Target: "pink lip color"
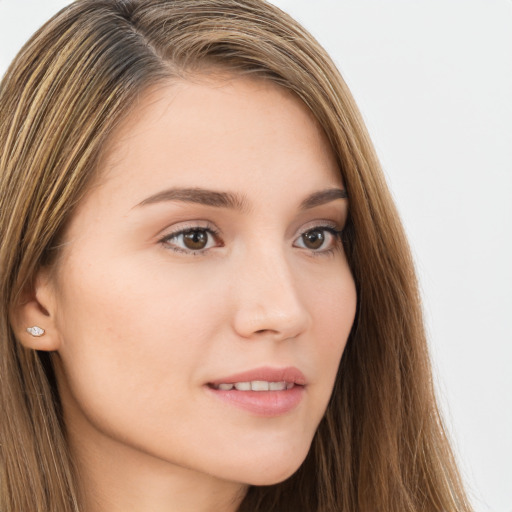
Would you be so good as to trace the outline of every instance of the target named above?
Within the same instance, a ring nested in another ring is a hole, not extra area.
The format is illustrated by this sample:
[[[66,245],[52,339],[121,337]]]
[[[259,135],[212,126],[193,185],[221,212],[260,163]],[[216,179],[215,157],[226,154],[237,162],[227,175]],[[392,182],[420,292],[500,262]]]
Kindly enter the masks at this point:
[[[272,382],[280,382],[284,381],[293,383],[304,386],[306,383],[306,379],[303,373],[298,369],[294,367],[277,368],[267,367],[262,367],[216,379],[208,383],[216,385],[223,383],[231,383],[253,381],[258,380]]]
[[[295,408],[303,398],[306,383],[306,379],[303,373],[295,367],[279,368],[262,367],[257,369],[247,371],[214,380],[208,383],[207,390],[219,399],[259,416],[273,417],[285,414]],[[215,389],[210,385],[217,385],[223,383],[247,382],[258,380],[272,382],[287,382],[296,384],[293,388],[281,391],[239,391],[234,389],[228,391]]]

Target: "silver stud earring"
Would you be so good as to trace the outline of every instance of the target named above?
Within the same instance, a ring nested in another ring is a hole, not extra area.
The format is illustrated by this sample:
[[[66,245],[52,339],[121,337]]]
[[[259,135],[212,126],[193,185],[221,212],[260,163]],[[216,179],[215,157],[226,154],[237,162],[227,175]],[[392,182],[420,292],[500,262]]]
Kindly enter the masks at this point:
[[[28,333],[35,337],[40,337],[44,335],[45,334],[45,330],[37,326],[33,326],[26,329]]]

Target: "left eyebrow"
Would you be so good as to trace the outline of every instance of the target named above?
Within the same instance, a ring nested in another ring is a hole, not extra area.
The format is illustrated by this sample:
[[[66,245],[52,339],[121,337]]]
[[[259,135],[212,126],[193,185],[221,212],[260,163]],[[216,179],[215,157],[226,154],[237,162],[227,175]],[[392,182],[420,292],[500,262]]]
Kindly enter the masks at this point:
[[[339,199],[345,199],[348,197],[345,189],[333,188],[317,192],[312,194],[302,201],[300,205],[300,210],[305,210],[313,208],[333,201]]]
[[[213,207],[234,209],[240,211],[248,211],[249,203],[245,196],[240,195],[228,192],[222,192],[200,188],[171,188],[157,193],[147,198],[136,206],[143,206],[168,201],[186,202],[200,204]],[[298,208],[302,211],[307,210],[333,201],[339,199],[347,199],[347,194],[345,189],[335,188],[331,188],[313,193],[304,199]]]

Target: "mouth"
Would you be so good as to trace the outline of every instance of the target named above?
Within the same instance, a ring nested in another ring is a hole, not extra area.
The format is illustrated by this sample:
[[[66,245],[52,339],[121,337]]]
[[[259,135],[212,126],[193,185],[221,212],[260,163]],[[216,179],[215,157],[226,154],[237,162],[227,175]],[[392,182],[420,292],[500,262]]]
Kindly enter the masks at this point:
[[[273,382],[258,380],[247,381],[232,383],[208,384],[213,389],[223,391],[229,391],[234,389],[238,391],[254,391],[258,392],[269,391],[283,391],[292,389],[296,384],[292,382],[281,381],[277,382]]]
[[[270,417],[280,416],[290,412],[298,406],[303,399],[306,386],[306,379],[303,373],[296,368],[291,367],[279,369],[265,367],[222,378],[208,383],[206,387],[214,396],[224,402],[257,416]]]

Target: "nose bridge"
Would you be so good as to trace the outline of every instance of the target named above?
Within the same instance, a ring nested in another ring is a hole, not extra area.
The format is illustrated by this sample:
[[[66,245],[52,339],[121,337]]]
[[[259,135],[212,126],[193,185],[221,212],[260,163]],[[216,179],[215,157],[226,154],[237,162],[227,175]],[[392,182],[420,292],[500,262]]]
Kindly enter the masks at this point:
[[[275,338],[282,339],[295,337],[306,328],[308,321],[308,313],[301,298],[296,275],[287,258],[285,247],[281,244],[267,244],[263,243],[248,248],[240,258],[234,284],[236,292],[236,306],[234,319],[235,327],[239,334],[245,337],[260,336],[264,334],[271,335]]]

